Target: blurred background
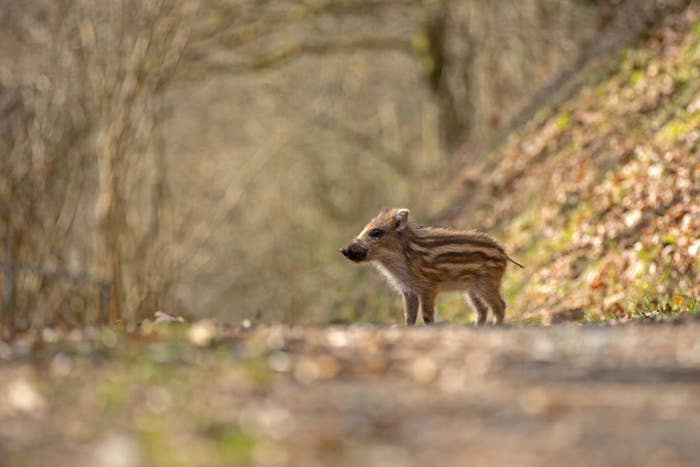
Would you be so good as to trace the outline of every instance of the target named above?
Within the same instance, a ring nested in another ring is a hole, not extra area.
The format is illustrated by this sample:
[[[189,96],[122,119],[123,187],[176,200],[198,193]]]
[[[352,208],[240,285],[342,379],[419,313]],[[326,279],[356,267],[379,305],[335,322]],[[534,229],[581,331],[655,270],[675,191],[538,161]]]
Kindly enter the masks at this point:
[[[557,100],[586,61],[624,46],[687,2],[654,0],[297,0],[0,0],[0,258],[2,266],[2,323],[19,328],[55,323],[74,325],[110,320],[135,323],[159,310],[179,316],[290,322],[395,321],[400,313],[398,300],[370,269],[347,264],[337,252],[382,206],[410,207],[414,221],[478,227],[485,223],[465,217],[451,218],[444,199],[457,171],[475,164],[543,105]]]

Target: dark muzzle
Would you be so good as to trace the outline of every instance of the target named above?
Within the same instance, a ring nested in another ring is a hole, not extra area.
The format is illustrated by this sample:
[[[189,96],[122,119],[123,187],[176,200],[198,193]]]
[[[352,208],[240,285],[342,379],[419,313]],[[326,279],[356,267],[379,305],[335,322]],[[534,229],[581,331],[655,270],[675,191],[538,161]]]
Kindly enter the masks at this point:
[[[339,251],[348,259],[357,262],[361,261],[365,259],[367,255],[367,251],[362,247],[356,244],[352,244],[347,248],[343,248]]]

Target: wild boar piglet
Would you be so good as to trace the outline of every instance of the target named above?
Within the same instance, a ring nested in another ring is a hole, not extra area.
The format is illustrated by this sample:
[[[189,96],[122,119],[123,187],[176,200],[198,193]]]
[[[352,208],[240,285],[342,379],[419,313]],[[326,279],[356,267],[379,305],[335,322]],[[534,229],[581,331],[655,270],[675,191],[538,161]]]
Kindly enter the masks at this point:
[[[405,321],[407,326],[415,325],[419,305],[425,325],[434,322],[434,307],[436,296],[442,291],[461,291],[477,311],[477,325],[485,324],[489,307],[494,315],[494,325],[503,323],[506,305],[500,293],[501,282],[508,260],[520,267],[525,267],[509,256],[501,245],[486,233],[474,230],[466,231],[435,227],[424,227],[408,221],[409,209],[385,209],[371,220],[351,243],[339,251],[348,259],[355,262],[371,262],[403,297]]]

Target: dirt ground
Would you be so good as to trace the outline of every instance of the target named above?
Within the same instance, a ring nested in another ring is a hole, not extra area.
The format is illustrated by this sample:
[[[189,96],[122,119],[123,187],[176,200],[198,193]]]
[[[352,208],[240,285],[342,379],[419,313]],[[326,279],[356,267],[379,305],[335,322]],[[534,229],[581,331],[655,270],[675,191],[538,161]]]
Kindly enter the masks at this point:
[[[104,466],[108,467],[218,465],[357,466],[695,466],[700,465],[700,322],[691,319],[680,323],[486,328],[440,326],[410,329],[359,325],[323,327],[270,327],[215,326],[207,322],[161,326],[126,335],[107,329],[65,332],[47,330],[0,345],[0,466]]]

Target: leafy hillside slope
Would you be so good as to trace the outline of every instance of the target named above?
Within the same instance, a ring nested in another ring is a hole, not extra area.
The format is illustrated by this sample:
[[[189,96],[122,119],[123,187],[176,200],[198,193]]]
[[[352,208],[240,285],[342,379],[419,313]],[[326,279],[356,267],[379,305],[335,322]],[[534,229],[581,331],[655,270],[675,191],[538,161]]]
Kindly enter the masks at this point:
[[[594,319],[697,310],[700,282],[700,8],[697,4],[670,18],[637,47],[625,50],[599,63],[589,63],[583,71],[584,83],[557,108],[543,109],[532,121],[476,166],[466,167],[448,195],[443,217],[446,223],[478,226],[487,229],[502,239],[514,256],[529,266],[523,271],[509,270],[504,288],[512,318],[552,321],[563,319]]]

